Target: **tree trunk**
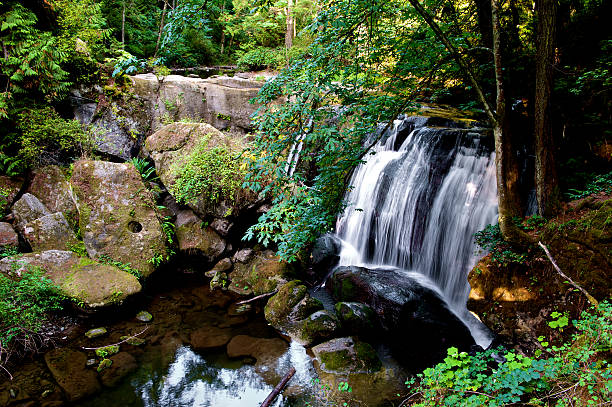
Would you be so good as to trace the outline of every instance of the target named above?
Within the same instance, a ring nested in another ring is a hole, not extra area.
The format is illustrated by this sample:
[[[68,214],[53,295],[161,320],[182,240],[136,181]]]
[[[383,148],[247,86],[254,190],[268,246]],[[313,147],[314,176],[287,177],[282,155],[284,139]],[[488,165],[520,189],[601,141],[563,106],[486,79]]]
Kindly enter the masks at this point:
[[[481,46],[492,49],[492,42],[493,44],[492,35],[492,25],[491,6],[489,0],[475,0],[476,6],[479,29],[481,36]]]
[[[154,58],[157,58],[158,53],[162,35],[163,30],[164,26],[164,21],[168,4],[166,0],[164,0],[164,4],[162,13],[161,18],[156,46],[154,54]]]
[[[557,174],[554,157],[555,145],[552,128],[550,103],[553,80],[553,72],[552,68],[554,61],[556,19],[556,0],[537,0],[536,5],[536,30],[537,34],[535,99],[534,103],[535,115],[535,183],[539,215],[550,216],[558,210],[560,202],[560,197]]]
[[[288,49],[293,46],[293,42],[295,27],[294,28],[295,22],[293,14],[293,0],[288,0],[286,10],[286,25],[285,44],[285,48]]]
[[[126,5],[125,0],[123,1],[122,18],[121,38],[121,40],[123,50],[125,47],[125,25],[126,9]]]
[[[505,93],[501,43],[501,28],[499,18],[499,7],[498,0],[491,0],[492,20],[492,33],[496,87],[497,92],[496,103],[496,115],[497,119],[494,123],[495,158],[498,195],[499,225],[504,239],[513,242],[524,242],[525,234],[514,224],[513,217],[522,217],[519,189],[519,169],[510,131]]]
[[[225,36],[225,32],[224,27],[225,26],[221,25],[221,29],[220,48],[220,54],[222,55],[224,54]],[[225,9],[225,0],[224,0],[222,4],[221,13],[221,17],[224,13]]]

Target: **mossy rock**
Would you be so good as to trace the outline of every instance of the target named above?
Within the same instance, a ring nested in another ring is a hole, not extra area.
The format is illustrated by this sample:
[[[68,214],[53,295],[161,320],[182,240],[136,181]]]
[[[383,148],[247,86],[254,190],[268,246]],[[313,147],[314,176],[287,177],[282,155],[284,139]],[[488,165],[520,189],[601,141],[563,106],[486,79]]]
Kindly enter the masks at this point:
[[[375,329],[375,314],[371,307],[365,304],[357,302],[340,302],[335,305],[336,316],[337,315],[342,325],[353,334],[364,333],[368,333]]]
[[[251,258],[244,263],[236,262],[232,272],[228,275],[233,284],[237,284],[240,286],[249,286],[254,294],[258,295],[271,292],[275,290],[280,286],[290,280],[295,273],[293,268],[289,263],[282,261],[270,249],[262,252],[258,252]]]
[[[19,264],[18,269],[29,266],[40,267],[45,273],[59,288],[61,293],[74,300],[79,304],[92,309],[121,303],[127,297],[140,292],[141,286],[136,277],[113,266],[99,263],[88,258],[80,257],[71,251],[49,250],[39,253],[29,253],[14,257],[5,258],[0,260],[0,272],[9,273],[13,268],[15,263]]]
[[[152,259],[160,257],[167,260],[166,236],[160,223],[152,193],[147,189],[135,167],[129,163],[124,164],[100,161],[83,160],[75,163],[71,183],[78,198],[78,207],[80,215],[80,226],[84,242],[89,256],[93,258],[107,257],[115,261],[130,265],[130,267],[137,270],[145,277],[151,274],[156,268]]]
[[[23,229],[23,236],[30,245],[33,251],[58,250],[70,250],[79,246],[80,242],[76,237],[71,227],[67,221],[63,213],[59,212],[41,217],[26,224]]]
[[[307,294],[307,288],[298,280],[294,280],[282,286],[277,293],[268,300],[264,310],[264,314],[267,321],[274,326],[281,326],[294,308]]]
[[[333,372],[353,373],[360,372],[374,372],[381,369],[382,364],[375,351],[368,343],[362,342],[352,337],[346,337],[342,338],[336,338],[316,346],[312,348],[313,352],[321,364],[321,368],[326,371]]]
[[[99,391],[101,387],[96,377],[96,372],[86,368],[87,358],[84,353],[64,348],[59,349],[55,349],[46,353],[44,358],[48,368],[55,380],[64,391],[68,400],[72,402],[82,399]]]
[[[289,333],[301,344],[308,347],[321,342],[327,340],[336,336],[340,329],[340,325],[335,315],[326,310],[322,310],[314,313],[303,320],[296,323],[293,327],[289,329]]]
[[[0,217],[2,217],[7,213],[11,206],[15,198],[19,192],[23,185],[24,181],[22,178],[16,178],[4,176],[0,176]]]
[[[78,227],[78,211],[68,179],[62,168],[54,165],[50,165],[35,170],[29,187],[27,191],[38,198],[52,213],[62,212],[73,230]]]

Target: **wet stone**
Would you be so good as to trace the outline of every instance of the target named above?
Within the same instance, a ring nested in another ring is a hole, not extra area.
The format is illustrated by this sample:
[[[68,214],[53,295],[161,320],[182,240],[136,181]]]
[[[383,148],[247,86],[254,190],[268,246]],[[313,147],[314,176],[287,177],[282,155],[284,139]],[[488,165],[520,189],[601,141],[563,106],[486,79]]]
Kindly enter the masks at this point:
[[[90,339],[91,339],[102,336],[106,334],[107,334],[107,329],[103,327],[98,327],[100,328],[95,328],[91,329],[85,333],[85,336]]]
[[[120,339],[121,341],[125,341],[125,343],[126,343],[133,346],[141,346],[145,344],[146,342],[145,340],[138,337],[132,336],[133,337],[125,336],[121,336]]]
[[[144,323],[150,322],[153,320],[153,316],[148,312],[146,311],[141,311],[136,315],[136,319],[141,322],[146,322]]]

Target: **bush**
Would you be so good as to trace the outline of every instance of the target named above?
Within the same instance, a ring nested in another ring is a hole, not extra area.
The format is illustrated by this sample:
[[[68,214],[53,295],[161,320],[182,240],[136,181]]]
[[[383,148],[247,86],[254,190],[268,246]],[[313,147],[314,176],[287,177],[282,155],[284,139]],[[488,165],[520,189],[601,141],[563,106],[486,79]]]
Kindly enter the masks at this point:
[[[262,47],[258,47],[245,53],[238,59],[237,64],[240,69],[247,69],[253,71],[269,68],[275,68],[284,65],[285,59],[283,49],[278,48],[274,49]]]
[[[413,387],[416,406],[460,405],[465,406],[500,406],[525,403],[536,406],[551,405],[562,406],[603,405],[611,402],[612,390],[612,371],[606,358],[612,346],[612,306],[604,301],[594,313],[583,312],[580,321],[572,321],[577,331],[571,342],[558,346],[552,346],[540,336],[542,351],[537,352],[535,357],[529,357],[501,349],[487,351],[471,356],[454,348],[448,348],[448,355],[443,362],[417,376],[419,383]],[[405,382],[411,386],[417,380],[413,379]],[[408,405],[406,399],[402,405]]]
[[[77,152],[81,153],[88,148],[88,139],[80,123],[75,120],[68,120],[61,118],[57,112],[51,107],[43,107],[24,110],[18,115],[17,127],[22,132],[18,136],[17,142],[19,146],[17,154],[23,167],[33,167],[40,165],[60,163],[68,157],[73,157]]]
[[[36,350],[41,340],[40,330],[47,318],[47,312],[61,309],[63,298],[59,293],[58,289],[51,280],[44,276],[43,271],[39,268],[31,266],[21,267],[17,260],[13,265],[13,271],[10,276],[0,273],[0,366],[10,353],[9,349],[14,348],[17,341],[20,349],[28,351]]]
[[[240,153],[226,145],[209,146],[209,137],[202,139],[190,154],[184,159],[174,164],[171,169],[176,178],[175,183],[170,186],[170,191],[179,203],[184,203],[200,198],[212,204],[225,200],[231,202],[235,200],[237,192],[241,186],[245,176],[245,170],[241,164]]]
[[[503,239],[499,225],[495,224],[496,225],[488,225],[482,230],[475,234],[475,240],[477,245],[491,254],[492,261],[493,261],[503,266],[507,266],[512,263],[519,264],[524,263],[527,259],[527,253],[519,253],[514,250],[513,249],[510,244]]]

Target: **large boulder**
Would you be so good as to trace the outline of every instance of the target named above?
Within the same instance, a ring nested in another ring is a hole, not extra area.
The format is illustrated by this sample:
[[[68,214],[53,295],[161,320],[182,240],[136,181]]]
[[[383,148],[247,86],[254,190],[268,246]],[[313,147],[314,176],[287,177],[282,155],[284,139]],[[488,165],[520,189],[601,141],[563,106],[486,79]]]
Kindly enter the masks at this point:
[[[37,197],[46,208],[53,213],[62,212],[72,227],[78,226],[78,211],[68,179],[60,167],[54,165],[50,165],[33,171],[33,177],[27,192]]]
[[[118,113],[118,108],[116,104],[112,104],[110,108],[102,108],[91,124],[91,135],[94,146],[97,151],[125,160],[128,160],[138,155],[140,145],[139,140],[140,130],[138,122],[132,118],[132,112],[127,112],[125,116]]]
[[[12,213],[15,219],[15,223],[17,230],[23,233],[23,229],[27,223],[35,220],[47,215],[50,215],[51,213],[38,198],[31,194],[26,193],[12,206]]]
[[[210,262],[214,261],[222,255],[226,248],[226,242],[210,227],[204,225],[202,220],[196,216],[194,212],[190,210],[179,210],[175,224],[176,228],[176,236],[179,248],[183,252],[202,255]]]
[[[237,132],[246,133],[252,129],[251,118],[258,106],[248,102],[255,97],[262,86],[261,82],[235,77],[213,77],[204,79],[173,75],[165,76],[161,82],[154,74],[141,74],[130,77],[133,83],[133,94],[146,102],[152,122],[151,127],[153,131],[159,129],[163,122],[184,120],[205,121],[220,129],[227,129]]]
[[[325,234],[317,239],[314,245],[311,256],[311,260],[313,268],[318,275],[322,277],[326,276],[329,270],[336,266],[339,260],[342,244],[339,238],[333,234]]]
[[[71,182],[73,189],[78,196],[79,222],[84,243],[90,257],[97,258],[104,256],[129,265],[146,277],[155,270],[155,263],[167,258],[166,237],[156,212],[155,201],[143,182],[139,173],[132,164],[83,160],[75,163]]]
[[[366,372],[372,372],[380,370],[382,366],[381,362],[377,355],[376,351],[368,343],[362,342],[352,337],[344,337],[342,338],[336,338],[313,347],[312,350],[324,371],[331,372],[353,373]]]
[[[235,259],[233,271],[228,275],[233,285],[243,287],[249,287],[253,294],[258,295],[273,291],[290,280],[293,274],[293,269],[289,263],[283,261],[270,250],[266,250],[262,252],[254,252],[252,256],[246,256],[244,262],[240,262],[238,258]]]
[[[19,178],[15,178],[4,176],[0,176],[0,217],[3,217],[10,208],[15,198],[19,192],[23,184],[23,179]]]
[[[368,305],[357,302],[339,302],[335,304],[335,311],[343,327],[352,334],[356,334],[365,335],[373,333],[376,327],[374,311]]]
[[[426,366],[445,357],[447,348],[453,346],[468,352],[474,341],[467,327],[448,307],[445,301],[435,292],[425,286],[405,272],[392,269],[370,269],[354,266],[337,268],[326,284],[336,301],[357,302],[369,305],[376,315],[377,321],[385,332],[396,357],[400,360],[413,366]]]
[[[58,250],[70,250],[79,245],[79,242],[76,237],[70,226],[65,218],[63,213],[59,212],[41,217],[26,224],[23,229],[23,236],[29,243],[33,251]]]
[[[11,225],[11,224],[4,222],[0,222],[0,249],[10,247],[15,248],[19,246],[18,236]]]
[[[96,262],[91,259],[80,257],[71,251],[49,250],[39,253],[29,253],[0,260],[0,272],[8,274],[19,274],[23,268],[28,266],[39,267],[44,270],[46,276],[57,286],[63,294],[90,308],[97,308],[119,303],[129,296],[140,292],[141,286],[136,277],[113,266]]]
[[[145,149],[154,161],[156,170],[162,182],[168,189],[170,193],[176,195],[173,188],[177,179],[178,172],[194,150],[203,151],[209,151],[218,147],[222,147],[229,151],[237,154],[243,150],[246,145],[245,138],[238,136],[233,136],[222,133],[209,124],[199,123],[173,123],[162,128],[147,138],[145,144]],[[257,194],[238,186],[233,192],[234,200],[224,199],[213,201],[204,196],[188,200],[187,204],[201,219],[237,217],[245,210],[255,207],[258,202]],[[219,168],[206,168],[202,171],[209,171],[214,174]]]
[[[96,393],[102,388],[97,379],[95,371],[86,368],[87,358],[85,353],[69,349],[61,348],[52,350],[45,354],[44,358],[48,368],[55,380],[64,391],[68,400],[74,402]]]

